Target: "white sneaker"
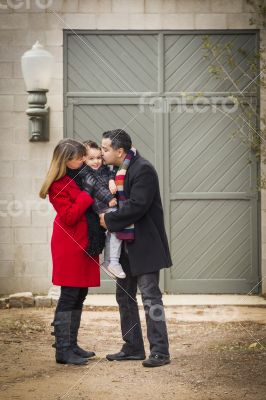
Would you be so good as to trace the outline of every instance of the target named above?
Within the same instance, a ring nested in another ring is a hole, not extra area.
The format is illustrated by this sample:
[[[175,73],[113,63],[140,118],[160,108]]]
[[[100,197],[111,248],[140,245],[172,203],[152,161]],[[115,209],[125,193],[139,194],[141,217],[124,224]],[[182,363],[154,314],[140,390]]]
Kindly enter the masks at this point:
[[[116,276],[109,271],[108,268],[108,264],[103,263],[101,266],[101,267],[108,276],[112,278],[116,278]]]
[[[109,265],[107,268],[108,271],[116,277],[120,279],[125,279],[126,277],[126,275],[122,268],[120,264],[116,265]]]

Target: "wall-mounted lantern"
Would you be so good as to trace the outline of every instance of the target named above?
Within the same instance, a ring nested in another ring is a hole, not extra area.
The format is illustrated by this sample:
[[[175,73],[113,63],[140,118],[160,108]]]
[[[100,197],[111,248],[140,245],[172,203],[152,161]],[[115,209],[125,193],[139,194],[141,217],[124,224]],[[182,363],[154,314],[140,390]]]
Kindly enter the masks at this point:
[[[30,50],[24,53],[21,59],[22,71],[27,91],[29,93],[28,100],[29,108],[25,111],[29,117],[29,129],[30,141],[32,142],[49,141],[49,107],[45,106],[47,101],[46,94],[48,91],[49,83],[51,78],[54,62],[54,56],[45,50],[41,44],[37,41]]]

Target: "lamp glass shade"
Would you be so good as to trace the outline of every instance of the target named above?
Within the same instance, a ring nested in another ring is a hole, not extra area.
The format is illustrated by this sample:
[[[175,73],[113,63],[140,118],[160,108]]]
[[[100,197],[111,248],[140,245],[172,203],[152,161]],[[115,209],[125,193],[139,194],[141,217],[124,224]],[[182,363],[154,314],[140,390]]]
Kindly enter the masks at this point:
[[[44,49],[42,45],[37,41],[30,50],[25,52],[22,57],[21,60],[22,71],[27,90],[28,91],[41,90],[46,90],[49,88],[49,84],[51,77],[54,63],[54,59],[53,55]]]

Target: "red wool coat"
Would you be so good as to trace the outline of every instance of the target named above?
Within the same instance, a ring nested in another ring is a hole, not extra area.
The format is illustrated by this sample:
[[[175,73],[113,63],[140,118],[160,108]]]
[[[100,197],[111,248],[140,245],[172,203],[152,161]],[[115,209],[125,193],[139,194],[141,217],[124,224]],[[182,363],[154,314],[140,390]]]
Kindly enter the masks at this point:
[[[52,281],[54,285],[80,287],[93,287],[100,286],[99,256],[94,257],[88,256],[85,251],[88,245],[88,225],[85,213],[86,209],[92,205],[93,199],[85,191],[81,191],[75,182],[66,175],[52,184],[49,190],[49,199],[57,213],[54,222],[51,243],[51,247],[53,263],[53,274]]]

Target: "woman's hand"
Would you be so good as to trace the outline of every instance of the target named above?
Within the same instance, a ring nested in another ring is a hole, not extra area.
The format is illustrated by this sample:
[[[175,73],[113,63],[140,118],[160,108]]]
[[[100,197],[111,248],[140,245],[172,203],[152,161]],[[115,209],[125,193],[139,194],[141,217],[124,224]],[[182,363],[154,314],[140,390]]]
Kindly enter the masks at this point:
[[[109,189],[112,194],[116,194],[117,190],[117,188],[114,180],[109,180]]]
[[[115,207],[117,205],[117,201],[116,198],[113,198],[113,199],[109,201],[109,207]]]

